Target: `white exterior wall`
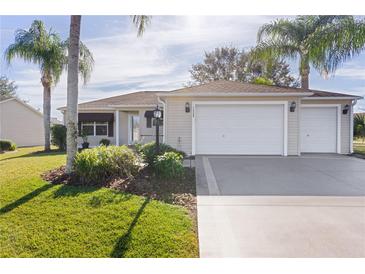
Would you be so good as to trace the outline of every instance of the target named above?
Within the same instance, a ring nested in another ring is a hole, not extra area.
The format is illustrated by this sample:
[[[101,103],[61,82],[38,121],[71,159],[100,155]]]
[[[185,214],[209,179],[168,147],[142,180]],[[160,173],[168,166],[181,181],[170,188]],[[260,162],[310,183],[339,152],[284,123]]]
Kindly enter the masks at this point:
[[[35,146],[44,145],[44,138],[43,115],[33,110],[14,99],[0,103],[0,139],[9,139],[16,143],[18,147],[25,146]]]
[[[297,110],[298,112],[299,101],[297,97],[264,97],[266,98],[258,97],[194,97],[196,98],[188,97],[170,97],[165,98],[166,104],[166,112],[167,120],[166,127],[166,143],[180,150],[182,150],[188,154],[192,154],[192,101],[259,101],[263,100],[272,101],[288,101],[288,108],[292,102],[295,101],[297,105],[295,112],[290,112],[288,109],[288,155],[298,155],[299,137],[298,115]],[[190,113],[185,113],[185,105],[187,101],[190,105],[191,109]]]
[[[324,99],[318,100],[306,100],[302,99],[302,104],[340,104],[341,106],[341,126],[340,130],[341,132],[341,136],[340,153],[343,154],[347,154],[351,153],[351,141],[352,143],[350,131],[351,121],[351,111],[349,110],[347,114],[342,114],[342,110],[345,105],[348,104],[351,108],[352,101],[350,100],[322,100]]]

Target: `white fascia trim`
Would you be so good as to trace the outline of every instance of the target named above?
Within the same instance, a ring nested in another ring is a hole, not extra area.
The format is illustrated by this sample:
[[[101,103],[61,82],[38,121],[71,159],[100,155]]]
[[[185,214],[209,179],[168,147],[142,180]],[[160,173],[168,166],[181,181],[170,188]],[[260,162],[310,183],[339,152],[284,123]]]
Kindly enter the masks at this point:
[[[341,111],[342,105],[340,104],[303,104],[300,106],[304,108],[307,107],[336,107],[337,109],[337,147],[336,152],[339,154],[341,154],[341,115]]]
[[[284,109],[283,113],[284,115],[283,120],[284,126],[283,139],[283,156],[287,156],[288,154],[288,101],[192,101],[192,155],[195,155],[196,150],[195,131],[195,109],[196,105],[283,105]]]
[[[113,108],[111,109],[120,108],[132,108],[130,107],[137,108],[152,107],[156,107],[156,104],[148,104],[144,105],[108,105],[108,108]]]
[[[18,102],[29,109],[42,117],[43,117],[43,114],[39,111],[30,105],[17,98],[10,98],[12,99],[2,101],[1,103],[7,102],[13,100],[17,101]]]
[[[0,101],[0,104],[13,100],[17,99],[15,97],[11,97],[11,98],[6,99],[2,101]]]
[[[270,92],[264,93],[251,92],[247,93],[228,93],[222,92],[206,93],[202,94],[190,93],[185,92],[187,93],[171,94],[163,94],[159,93],[156,95],[163,97],[209,97],[213,96],[226,97],[224,96],[231,97],[262,97],[278,97],[299,96],[309,96],[314,94],[315,93],[309,92],[294,92],[288,93],[290,92],[284,93],[268,93]]]
[[[305,100],[342,100],[340,99],[347,100],[352,100],[363,99],[363,97],[352,97],[348,96],[344,97],[346,96],[340,97],[342,96],[339,96],[335,97],[306,97],[302,99]]]

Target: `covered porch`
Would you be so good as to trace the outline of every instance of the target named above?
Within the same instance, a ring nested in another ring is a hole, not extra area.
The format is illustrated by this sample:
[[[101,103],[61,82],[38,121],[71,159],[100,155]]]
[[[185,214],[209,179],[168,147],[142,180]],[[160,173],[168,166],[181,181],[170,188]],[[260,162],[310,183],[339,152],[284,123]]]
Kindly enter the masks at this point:
[[[118,145],[132,145],[138,143],[147,143],[156,140],[156,120],[150,115],[154,108],[120,108],[113,110],[93,112],[80,111],[78,116],[79,120],[79,132],[78,145],[81,147],[83,141],[81,135],[82,132],[86,133],[90,148],[91,147],[99,146],[101,139],[106,139],[110,140],[111,144]],[[160,142],[164,142],[164,130],[163,123],[164,119],[160,119],[159,134],[159,138]]]

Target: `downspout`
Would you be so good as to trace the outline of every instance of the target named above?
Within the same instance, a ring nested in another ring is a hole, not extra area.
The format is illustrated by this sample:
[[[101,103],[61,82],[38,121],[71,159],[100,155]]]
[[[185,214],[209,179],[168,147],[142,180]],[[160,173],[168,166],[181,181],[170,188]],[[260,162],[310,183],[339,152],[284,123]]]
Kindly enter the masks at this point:
[[[162,104],[163,106],[164,115],[163,116],[163,143],[166,143],[166,129],[167,125],[166,120],[167,117],[166,112],[166,102],[164,101],[158,96],[158,102]]]
[[[354,128],[353,119],[353,108],[356,104],[357,103],[357,99],[354,99],[351,106],[350,113],[350,154],[354,153],[353,152],[353,129],[354,131],[353,126]]]

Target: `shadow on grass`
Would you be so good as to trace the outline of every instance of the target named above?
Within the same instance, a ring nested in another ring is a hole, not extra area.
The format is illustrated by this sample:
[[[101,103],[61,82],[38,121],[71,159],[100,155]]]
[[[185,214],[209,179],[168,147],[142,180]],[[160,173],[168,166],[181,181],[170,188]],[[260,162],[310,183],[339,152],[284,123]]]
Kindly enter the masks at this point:
[[[37,196],[43,192],[53,187],[55,185],[49,184],[47,184],[43,186],[39,188],[38,188],[31,192],[25,195],[14,202],[9,204],[5,206],[0,209],[0,215],[2,215],[9,212],[18,207],[24,204]]]
[[[124,235],[119,238],[111,254],[111,257],[115,258],[119,258],[124,257],[125,254],[128,249],[128,246],[131,239],[132,232],[138,221],[145,208],[150,201],[150,198],[145,198],[144,202],[143,203],[137,212],[127,231]]]
[[[66,196],[69,197],[73,197],[77,196],[81,194],[91,193],[100,189],[100,187],[86,186],[78,186],[66,185],[62,185],[61,187],[57,189],[54,193],[54,198],[62,197]]]
[[[51,156],[56,155],[62,155],[67,153],[64,151],[54,150],[50,150],[52,151],[39,151],[31,152],[27,154],[20,155],[12,157],[8,157],[3,159],[0,159],[0,161],[4,161],[9,160],[20,158],[37,157]]]

